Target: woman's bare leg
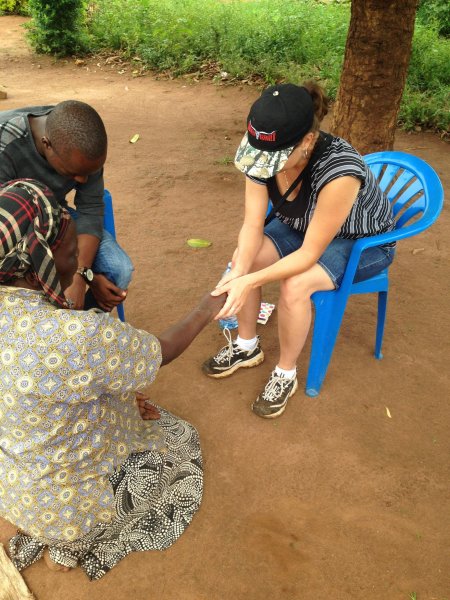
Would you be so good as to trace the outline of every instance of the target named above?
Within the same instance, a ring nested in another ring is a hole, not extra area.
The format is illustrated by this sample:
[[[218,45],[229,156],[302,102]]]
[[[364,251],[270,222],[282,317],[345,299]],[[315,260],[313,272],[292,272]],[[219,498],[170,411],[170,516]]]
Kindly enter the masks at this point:
[[[240,336],[244,339],[253,339],[256,335],[256,329],[257,321],[260,309],[261,297],[261,288],[259,287],[251,291],[244,305],[238,314],[238,331]],[[251,272],[257,271],[267,267],[280,259],[279,255],[272,241],[265,235],[263,243],[252,267]]]
[[[316,264],[309,271],[281,282],[280,291],[280,297],[278,309],[278,327],[280,348],[279,367],[286,370],[290,370],[295,368],[299,356],[304,346],[310,328],[312,315],[311,296],[316,291],[334,290],[334,285],[328,274],[320,265]]]

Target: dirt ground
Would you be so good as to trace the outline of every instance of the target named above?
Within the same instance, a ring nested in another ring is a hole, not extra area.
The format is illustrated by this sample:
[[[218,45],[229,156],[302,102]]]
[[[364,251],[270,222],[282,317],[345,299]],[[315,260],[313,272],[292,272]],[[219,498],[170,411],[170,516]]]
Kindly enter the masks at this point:
[[[249,409],[277,358],[277,312],[260,331],[267,359],[263,365],[218,382],[201,375],[200,363],[225,341],[215,323],[206,328],[182,357],[162,370],[150,391],[153,400],[193,423],[199,430],[205,459],[205,491],[202,506],[189,528],[174,546],[162,553],[135,553],[97,583],[91,583],[79,568],[66,574],[49,572],[41,561],[24,571],[24,578],[38,600],[95,600],[129,598],[136,600],[409,600],[413,591],[419,600],[450,599],[449,466],[449,248],[450,212],[447,205],[436,224],[418,237],[400,242],[392,273],[383,361],[372,358],[377,304],[374,296],[351,299],[321,396],[313,400],[303,393],[309,346],[299,363],[300,388],[280,420],[266,421],[255,417]],[[0,101],[0,110],[77,99],[91,103],[104,118],[110,141],[105,180],[113,195],[118,238],[135,262],[135,274],[126,305],[126,319],[135,326],[158,333],[192,307],[201,294],[215,284],[232,253],[242,217],[244,178],[229,162],[243,133],[248,108],[259,92],[255,88],[220,85],[188,79],[168,80],[132,76],[135,68],[98,58],[81,64],[32,55],[24,42],[21,17],[0,17],[0,85],[7,87],[8,99]],[[421,156],[437,170],[448,193],[450,189],[449,146],[432,134],[398,132],[395,148]],[[194,250],[185,244],[191,236],[212,240],[211,248]],[[264,300],[278,302],[275,284],[265,291]],[[136,145],[128,142],[136,132],[141,136]]]

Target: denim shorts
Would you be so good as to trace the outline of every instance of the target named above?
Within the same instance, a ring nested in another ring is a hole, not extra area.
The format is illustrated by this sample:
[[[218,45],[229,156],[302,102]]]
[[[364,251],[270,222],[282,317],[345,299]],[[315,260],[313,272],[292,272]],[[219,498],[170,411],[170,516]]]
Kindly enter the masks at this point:
[[[350,255],[355,240],[340,238],[334,238],[318,261],[320,265],[330,277],[337,290],[341,284]],[[395,253],[395,247],[379,246],[363,250],[354,279],[355,283],[369,278],[379,273],[392,263]],[[304,233],[295,230],[281,222],[278,218],[274,218],[264,229],[264,233],[274,244],[281,258],[299,249],[302,245],[304,238]]]

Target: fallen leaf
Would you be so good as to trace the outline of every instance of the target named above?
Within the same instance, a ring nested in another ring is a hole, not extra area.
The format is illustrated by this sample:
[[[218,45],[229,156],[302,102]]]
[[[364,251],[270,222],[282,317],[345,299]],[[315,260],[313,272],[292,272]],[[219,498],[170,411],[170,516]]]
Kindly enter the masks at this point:
[[[193,248],[203,248],[208,247],[212,245],[212,242],[207,240],[194,238],[192,239],[188,239],[187,242],[188,245]]]
[[[139,134],[136,134],[128,141],[133,144],[137,142],[139,140],[140,136]]]
[[[384,407],[386,408],[386,413],[389,418],[392,418],[390,411],[388,407]]]

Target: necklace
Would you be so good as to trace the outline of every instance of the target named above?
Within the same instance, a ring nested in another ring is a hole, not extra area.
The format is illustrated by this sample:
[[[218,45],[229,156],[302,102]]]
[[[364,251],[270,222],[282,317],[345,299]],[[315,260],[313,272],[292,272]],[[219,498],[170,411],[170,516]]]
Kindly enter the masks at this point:
[[[283,175],[284,173],[284,177],[286,184],[286,191],[288,190],[290,186],[288,178],[286,173],[284,170]]]
[[[293,178],[292,181],[290,181],[287,175],[286,171],[282,171],[283,174],[286,186],[285,193],[287,192],[294,181],[298,176],[299,175],[299,171],[295,173]]]

